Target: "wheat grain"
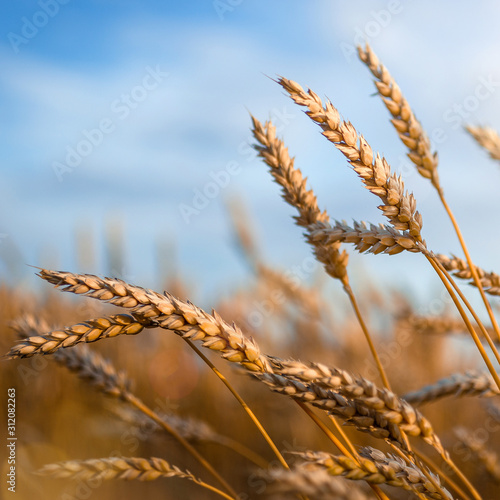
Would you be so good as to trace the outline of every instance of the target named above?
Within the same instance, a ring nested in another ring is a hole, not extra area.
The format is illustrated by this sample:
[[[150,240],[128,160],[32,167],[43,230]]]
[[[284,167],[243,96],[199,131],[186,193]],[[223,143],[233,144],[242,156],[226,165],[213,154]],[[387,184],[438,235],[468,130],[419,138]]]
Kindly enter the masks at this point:
[[[362,135],[358,134],[352,124],[341,119],[338,111],[329,100],[324,107],[321,99],[311,90],[305,92],[301,86],[295,82],[280,77],[278,82],[289,94],[292,99],[298,104],[308,108],[306,114],[322,128],[324,136],[339,149],[362,180],[368,190],[380,198],[384,204],[379,207],[395,229],[399,231],[407,231],[415,241],[425,246],[421,236],[421,231],[423,222],[421,215],[416,209],[416,201],[413,195],[405,191],[402,179],[395,174],[391,174],[391,170],[387,161],[378,154],[374,157],[372,149]]]
[[[459,397],[464,396],[489,397],[499,395],[500,391],[491,377],[486,373],[472,371],[464,373],[458,373],[446,378],[440,380],[434,384],[426,386],[416,391],[404,395],[403,398],[408,402],[414,405],[420,405],[425,403],[434,402],[445,397],[452,396]]]
[[[475,127],[470,125],[465,127],[467,131],[476,141],[480,145],[488,152],[490,157],[495,160],[500,160],[500,137],[498,133],[493,129],[488,127],[483,127],[479,126]]]
[[[367,43],[364,49],[358,45],[358,54],[360,59],[369,69],[376,79],[374,83],[382,100],[392,116],[391,122],[396,130],[401,140],[410,151],[408,157],[415,164],[420,175],[431,180],[437,191],[441,190],[437,169],[438,163],[438,157],[436,152],[432,153],[429,138],[416,118],[409,104],[402,94],[400,89],[385,66],[381,62]]]

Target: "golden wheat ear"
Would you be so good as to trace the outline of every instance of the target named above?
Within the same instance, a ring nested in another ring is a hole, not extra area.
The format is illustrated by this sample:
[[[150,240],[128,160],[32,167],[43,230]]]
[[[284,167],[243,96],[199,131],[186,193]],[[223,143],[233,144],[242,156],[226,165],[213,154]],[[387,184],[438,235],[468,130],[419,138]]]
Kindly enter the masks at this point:
[[[487,151],[490,157],[495,160],[500,160],[500,135],[493,129],[488,127],[474,126],[469,125],[464,128],[475,140],[483,149]]]
[[[408,156],[415,165],[420,175],[431,180],[432,184],[440,191],[440,186],[437,168],[438,164],[438,157],[437,152],[432,152],[429,138],[413,112],[411,107],[403,95],[398,85],[387,69],[380,61],[369,45],[367,43],[365,49],[358,45],[358,54],[360,59],[368,68],[375,78],[374,82],[378,93],[392,117],[391,122],[402,141],[409,151]]]

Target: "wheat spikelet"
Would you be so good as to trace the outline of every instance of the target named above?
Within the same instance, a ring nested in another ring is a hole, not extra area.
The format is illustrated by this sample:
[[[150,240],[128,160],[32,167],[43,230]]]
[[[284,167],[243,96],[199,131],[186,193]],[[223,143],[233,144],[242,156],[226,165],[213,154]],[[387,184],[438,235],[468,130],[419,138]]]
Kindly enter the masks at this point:
[[[411,491],[424,498],[444,500],[442,496],[422,472],[414,465],[409,465],[399,457],[387,455],[376,449],[367,447],[361,449],[359,458],[357,462],[348,457],[341,455],[334,455],[323,452],[293,452],[293,454],[299,456],[305,463],[302,467],[309,469],[310,466],[325,468],[332,476],[341,476],[353,480],[363,480],[373,484],[385,484]],[[436,475],[432,477],[437,480],[439,485],[439,479]],[[447,498],[451,498],[451,494]]]
[[[465,428],[459,427],[454,430],[457,437],[463,446],[470,450],[481,463],[484,467],[490,476],[495,482],[500,483],[500,461],[498,455],[494,452],[486,447],[485,444],[474,438]]]
[[[403,397],[406,401],[414,405],[419,405],[430,402],[433,402],[445,397],[452,396],[459,397],[464,396],[489,397],[499,395],[500,391],[491,377],[487,373],[475,372],[468,372],[464,373],[458,373],[446,378],[440,380],[434,384],[425,386],[417,391],[405,394]]]
[[[445,269],[459,279],[468,280],[470,285],[476,286],[473,280],[472,273],[466,261],[455,256],[449,257],[443,254],[439,254],[435,256]],[[486,293],[497,296],[500,295],[500,275],[493,272],[487,272],[476,266],[476,270],[483,288]]]
[[[289,156],[288,151],[283,142],[276,137],[276,129],[269,121],[262,125],[256,118],[252,117],[253,127],[252,133],[259,144],[254,146],[260,156],[270,168],[271,173],[274,179],[282,188],[282,196],[289,204],[297,209],[299,216],[294,217],[299,226],[306,228],[313,224],[323,227],[329,227],[329,218],[326,212],[321,212],[318,207],[316,197],[312,190],[307,189],[306,180],[299,169],[294,167],[294,159]],[[345,251],[340,252],[340,243],[336,242],[325,246],[309,241],[313,247],[316,258],[323,263],[328,274],[340,280],[345,284],[348,284],[347,270],[348,256]]]
[[[28,357],[38,353],[46,353],[84,341],[89,342],[122,334],[137,334],[145,327],[158,327],[172,331],[186,339],[202,341],[204,347],[221,352],[223,358],[229,361],[239,363],[249,370],[260,371],[268,371],[270,367],[266,357],[262,355],[256,341],[246,337],[236,325],[229,325],[214,310],[212,316],[189,302],[184,302],[167,293],[162,295],[150,290],[134,286],[120,280],[99,277],[92,275],[82,275],[64,272],[41,270],[39,276],[65,291],[83,295],[110,303],[117,306],[130,309],[131,315],[118,315],[92,320],[42,336],[27,339],[11,349],[8,358]]]
[[[369,69],[376,79],[374,83],[382,100],[392,116],[391,122],[396,130],[401,140],[410,151],[408,157],[415,164],[420,175],[431,180],[437,191],[441,190],[437,169],[438,163],[438,157],[436,152],[432,153],[429,138],[416,118],[409,104],[402,94],[400,89],[385,66],[381,62],[367,43],[365,49],[358,45],[358,54],[360,59]]]
[[[147,481],[163,478],[177,477],[187,479],[198,483],[201,481],[188,471],[184,471],[160,458],[111,457],[109,458],[69,461],[46,465],[36,472],[40,475],[49,476],[56,478],[70,478],[75,480],[84,481],[95,479],[105,480],[116,479]]]
[[[416,209],[416,201],[413,195],[405,191],[402,179],[395,174],[391,174],[390,166],[384,158],[377,154],[375,158],[372,149],[362,135],[358,134],[351,123],[341,120],[339,112],[329,100],[324,107],[321,99],[311,90],[305,92],[301,86],[295,82],[284,78],[279,78],[278,82],[289,94],[292,99],[298,104],[308,108],[307,115],[323,129],[323,135],[341,151],[367,188],[371,192],[380,198],[383,204],[379,208],[397,231],[408,231],[412,238],[423,244],[421,235],[422,221],[421,215]]]
[[[352,375],[348,371],[337,368],[333,368],[317,363],[304,363],[294,360],[280,360],[272,358],[276,366],[275,371],[284,377],[288,377],[304,383],[316,393],[324,389],[328,393],[335,392],[354,404],[358,416],[352,415],[349,422],[359,427],[371,427],[387,429],[391,437],[406,449],[408,449],[405,441],[401,433],[403,432],[412,436],[419,436],[438,451],[441,455],[446,455],[439,438],[434,431],[432,425],[418,410],[386,388],[380,389],[372,382],[362,377]]]
[[[475,127],[470,125],[465,127],[467,131],[476,141],[480,145],[488,152],[490,157],[495,160],[500,160],[500,137],[498,133],[493,129],[488,127],[481,127],[479,126]]]

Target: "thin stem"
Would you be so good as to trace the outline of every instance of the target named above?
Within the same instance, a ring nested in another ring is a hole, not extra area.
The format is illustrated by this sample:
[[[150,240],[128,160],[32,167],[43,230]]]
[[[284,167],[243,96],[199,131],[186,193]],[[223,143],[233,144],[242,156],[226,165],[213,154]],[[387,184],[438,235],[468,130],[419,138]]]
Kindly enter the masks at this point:
[[[260,468],[264,469],[268,467],[269,465],[268,461],[248,447],[237,441],[225,436],[221,436],[218,442],[220,445],[232,450],[253,463]]]
[[[314,413],[305,403],[295,400],[296,402],[303,410],[318,426],[328,437],[338,449],[341,453],[347,456],[353,460],[356,460],[357,453],[354,451],[351,455],[351,453],[340,441],[333,433]]]
[[[371,336],[365,323],[362,316],[360,311],[352,289],[348,283],[344,283],[344,289],[348,296],[355,313],[369,346],[369,348],[373,357],[377,367],[384,386],[389,390],[391,390],[389,382],[372,340]]]
[[[238,494],[233,489],[218,473],[203,456],[202,457],[195,448],[181,436],[164,420],[155,412],[148,407],[139,399],[131,393],[128,392],[124,394],[126,401],[153,420],[174,438],[194,457],[206,468],[212,475],[232,496],[230,497],[226,495],[226,497],[234,499],[238,498]]]
[[[442,281],[459,312],[481,355],[489,371],[496,383],[500,390],[500,379],[489,358],[471,323],[451,286],[448,282],[445,275],[431,256],[426,254],[426,257],[433,267]]]
[[[474,319],[478,325],[493,353],[498,363],[500,364],[500,355],[494,343],[486,329],[474,310],[452,277],[449,273],[439,261],[432,256],[436,263],[453,287],[459,296],[471,313]]]
[[[442,190],[437,190],[442,203],[453,225],[466,259],[475,284],[479,291],[489,316],[493,328],[500,342],[500,329],[490,304],[483,289],[476,267],[473,263],[458,224],[451,210],[444,197],[444,194]]]
[[[203,487],[229,500],[234,500],[235,497],[231,496],[230,496],[217,488],[203,481],[196,479],[198,480],[194,481],[198,485]]]
[[[188,344],[212,370],[230,391],[249,416],[256,426],[284,468],[289,469],[289,467],[282,455],[262,425],[250,408],[220,371],[213,364],[189,339],[183,338]]]

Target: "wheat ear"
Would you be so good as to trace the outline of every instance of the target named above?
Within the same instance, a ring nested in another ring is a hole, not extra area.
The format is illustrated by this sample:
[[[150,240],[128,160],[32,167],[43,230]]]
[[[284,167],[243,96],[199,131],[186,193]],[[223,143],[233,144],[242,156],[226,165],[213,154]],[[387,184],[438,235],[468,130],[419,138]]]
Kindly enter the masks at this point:
[[[254,146],[259,155],[270,168],[270,172],[274,179],[282,188],[282,195],[286,202],[298,210],[299,215],[294,217],[296,224],[307,229],[312,223],[325,227],[329,227],[329,218],[326,212],[319,210],[316,197],[313,191],[307,189],[306,179],[304,179],[300,170],[294,166],[294,159],[289,156],[288,150],[282,141],[276,137],[276,129],[270,122],[262,123],[252,116],[253,127],[252,132],[258,144]],[[340,252],[340,243],[334,243],[324,246],[311,242],[316,258],[324,264],[326,272],[335,278],[341,280],[344,285],[348,284],[347,268],[348,256],[345,251]]]
[[[500,390],[492,378],[487,373],[473,372],[455,374],[449,377],[441,379],[434,384],[426,386],[416,391],[404,395],[402,398],[413,405],[420,405],[425,403],[434,402],[445,397],[452,396],[459,397],[464,396],[487,397],[496,396],[500,394]]]
[[[487,127],[476,126],[476,127],[470,125],[465,127],[468,133],[474,138],[476,142],[486,150],[491,158],[495,160],[500,160],[500,136],[494,129]]]
[[[470,285],[476,286],[476,283],[474,282],[472,273],[467,261],[453,255],[450,257],[439,253],[436,257],[443,267],[454,276],[460,279],[469,281]],[[493,272],[488,272],[476,266],[474,266],[479,277],[482,287],[486,293],[496,296],[500,296],[500,275]]]
[[[56,478],[69,478],[81,481],[118,479],[129,480],[149,481],[161,478],[169,478],[176,477],[186,479],[211,490],[228,499],[234,498],[197,478],[188,471],[184,471],[160,458],[111,457],[111,458],[94,459],[77,461],[69,461],[46,465],[36,472],[40,475],[49,476]]]
[[[378,91],[387,107],[394,118],[392,122],[403,142],[410,150],[409,157],[416,165],[420,174],[430,179],[435,188],[455,230],[468,264],[472,269],[472,278],[477,286],[493,327],[500,341],[500,328],[493,313],[491,306],[486,297],[480,280],[457,222],[445,198],[443,190],[440,185],[437,170],[438,159],[436,153],[431,153],[429,140],[421,125],[415,117],[408,103],[402,95],[400,89],[387,70],[380,62],[369,46],[364,49],[357,47],[360,58],[368,67],[377,80],[375,82]],[[488,332],[486,336],[490,341]]]
[[[325,246],[337,242],[354,244],[356,250],[362,253],[384,254],[394,255],[404,251],[416,252],[420,252],[420,249],[414,240],[406,231],[402,233],[389,226],[382,224],[377,225],[354,221],[352,227],[348,225],[345,221],[335,221],[335,225],[328,227],[313,224],[309,226],[309,240],[313,241]]]
[[[343,153],[368,190],[380,198],[383,204],[379,207],[395,229],[399,231],[408,231],[413,239],[423,245],[421,231],[423,222],[421,215],[416,209],[416,201],[413,195],[405,190],[401,177],[391,173],[390,167],[387,161],[378,154],[374,157],[373,151],[362,135],[358,134],[352,123],[341,120],[339,112],[329,100],[324,106],[318,95],[311,90],[307,92],[296,82],[283,78],[279,78],[278,82],[289,94],[292,99],[298,104],[308,108],[307,115],[323,129],[322,134]]]
[[[282,500],[285,498],[295,498],[297,494],[305,495],[316,500],[368,500],[372,497],[359,488],[356,484],[350,484],[339,477],[334,477],[322,468],[309,469],[304,467],[296,467],[291,470],[278,470],[258,471],[257,476],[269,483],[269,487],[266,491],[266,495],[272,498],[276,498]]]
[[[359,464],[348,457],[335,455],[323,452],[292,452],[306,462],[301,467],[323,467],[333,476],[341,476],[353,480],[363,480],[375,484],[385,484],[411,491],[425,499],[445,500],[435,487],[427,478],[414,464],[409,465],[401,459],[392,455],[386,455],[380,451],[373,448],[361,448],[360,453],[361,458]],[[440,484],[438,477],[433,475],[433,479],[438,482],[441,488],[446,494],[446,500],[453,497]]]
[[[354,405],[357,415],[350,417],[350,422],[364,428],[374,427],[380,429],[385,429],[393,439],[410,451],[402,433],[421,437],[442,455],[447,456],[438,437],[434,431],[431,424],[418,410],[414,408],[406,401],[387,389],[380,389],[372,382],[362,377],[354,375],[345,370],[334,368],[318,363],[305,363],[294,360],[279,360],[274,358],[275,372],[289,380],[297,381],[305,385],[308,390],[319,395],[324,391],[328,394],[337,393]],[[335,401],[340,401],[336,396]]]
[[[437,168],[438,164],[438,156],[436,152],[431,152],[430,142],[428,137],[413,112],[409,104],[402,94],[401,90],[386,68],[381,62],[367,43],[365,49],[358,45],[358,54],[360,59],[369,69],[376,79],[374,83],[382,100],[392,116],[391,122],[396,130],[401,140],[409,150],[408,157],[416,166],[419,173],[424,177],[430,179],[437,190],[441,190]]]

